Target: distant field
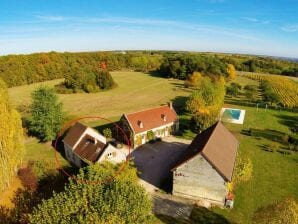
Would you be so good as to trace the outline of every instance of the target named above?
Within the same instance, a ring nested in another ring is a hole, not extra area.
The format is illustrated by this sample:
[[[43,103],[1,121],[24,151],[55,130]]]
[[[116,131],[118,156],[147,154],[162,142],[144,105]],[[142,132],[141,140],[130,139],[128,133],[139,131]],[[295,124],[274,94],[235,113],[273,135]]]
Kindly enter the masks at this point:
[[[63,103],[66,111],[73,115],[79,116],[90,115],[95,115],[107,117],[107,118],[112,117],[119,116],[124,113],[131,112],[160,105],[165,103],[170,100],[189,95],[189,91],[183,88],[183,81],[156,77],[140,72],[111,72],[112,75],[118,86],[117,88],[107,91],[96,93],[60,94],[59,97]],[[12,101],[16,106],[24,104],[29,106],[30,102],[30,95],[32,91],[41,85],[53,86],[61,82],[63,79],[50,81],[17,87],[13,87],[9,89],[9,94]]]

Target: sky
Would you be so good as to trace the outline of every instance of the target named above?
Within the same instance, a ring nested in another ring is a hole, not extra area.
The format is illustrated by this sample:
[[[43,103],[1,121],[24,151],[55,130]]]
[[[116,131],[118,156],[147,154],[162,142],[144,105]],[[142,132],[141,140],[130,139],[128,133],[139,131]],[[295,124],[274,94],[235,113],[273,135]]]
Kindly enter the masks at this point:
[[[0,55],[15,54],[25,54],[35,52],[60,51],[58,52],[71,51],[130,50],[185,50],[189,51],[239,53],[291,57],[298,57],[298,0],[178,0],[53,0],[0,0]]]

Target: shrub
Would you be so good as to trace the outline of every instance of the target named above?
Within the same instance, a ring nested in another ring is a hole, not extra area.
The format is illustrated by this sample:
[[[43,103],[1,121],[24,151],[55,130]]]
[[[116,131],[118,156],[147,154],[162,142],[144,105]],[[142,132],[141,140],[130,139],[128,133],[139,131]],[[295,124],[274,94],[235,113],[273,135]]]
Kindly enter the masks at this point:
[[[112,138],[112,132],[110,128],[105,128],[103,131],[103,135],[107,138]]]
[[[235,170],[235,181],[237,182],[248,181],[252,176],[253,170],[253,166],[252,161],[248,156],[243,153],[239,153],[237,158]]]
[[[148,141],[152,141],[155,137],[154,133],[151,129],[150,131],[148,131],[146,135],[147,135],[147,137]]]

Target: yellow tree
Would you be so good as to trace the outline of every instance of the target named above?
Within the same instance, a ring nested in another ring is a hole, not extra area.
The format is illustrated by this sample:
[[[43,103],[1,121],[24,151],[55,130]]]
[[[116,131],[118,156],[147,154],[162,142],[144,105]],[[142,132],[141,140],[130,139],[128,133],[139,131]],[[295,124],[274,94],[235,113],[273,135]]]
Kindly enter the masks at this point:
[[[222,77],[217,81],[212,82],[210,78],[204,76],[198,86],[197,90],[193,92],[193,93],[188,100],[186,104],[186,108],[192,115],[192,121],[194,121],[194,125],[197,130],[201,131],[209,127],[215,122],[218,117],[221,108],[223,104],[225,91],[224,86],[224,80]]]
[[[192,75],[190,75],[187,81],[188,81],[189,85],[194,87],[199,85],[200,82],[202,78],[202,76],[200,72],[193,72]]]
[[[227,67],[227,72],[230,79],[232,79],[232,80],[236,78],[236,69],[235,68],[232,64],[228,64]]]
[[[0,191],[4,190],[5,188],[9,186],[11,179],[15,174],[18,168],[22,162],[24,152],[23,137],[23,131],[20,116],[16,110],[14,110],[9,102],[7,88],[4,82],[0,78],[0,141]]]

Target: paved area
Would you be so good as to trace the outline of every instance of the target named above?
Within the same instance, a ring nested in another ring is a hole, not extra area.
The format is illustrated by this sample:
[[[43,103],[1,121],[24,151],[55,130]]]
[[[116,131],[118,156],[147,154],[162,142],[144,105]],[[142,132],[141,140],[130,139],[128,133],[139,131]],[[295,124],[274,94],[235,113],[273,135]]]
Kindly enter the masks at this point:
[[[164,185],[166,181],[171,181],[171,170],[183,153],[187,147],[190,142],[185,140],[174,138],[176,137],[171,136],[163,139],[163,141],[150,144],[149,143],[142,146],[133,151],[131,155],[139,172],[140,172],[139,177],[141,178],[140,182],[149,192],[159,188]]]
[[[176,197],[168,194],[155,193],[152,195],[153,203],[153,212],[156,214],[160,214],[170,216],[176,218],[181,218],[187,220],[189,217],[193,208],[195,203],[193,201],[181,198]]]

